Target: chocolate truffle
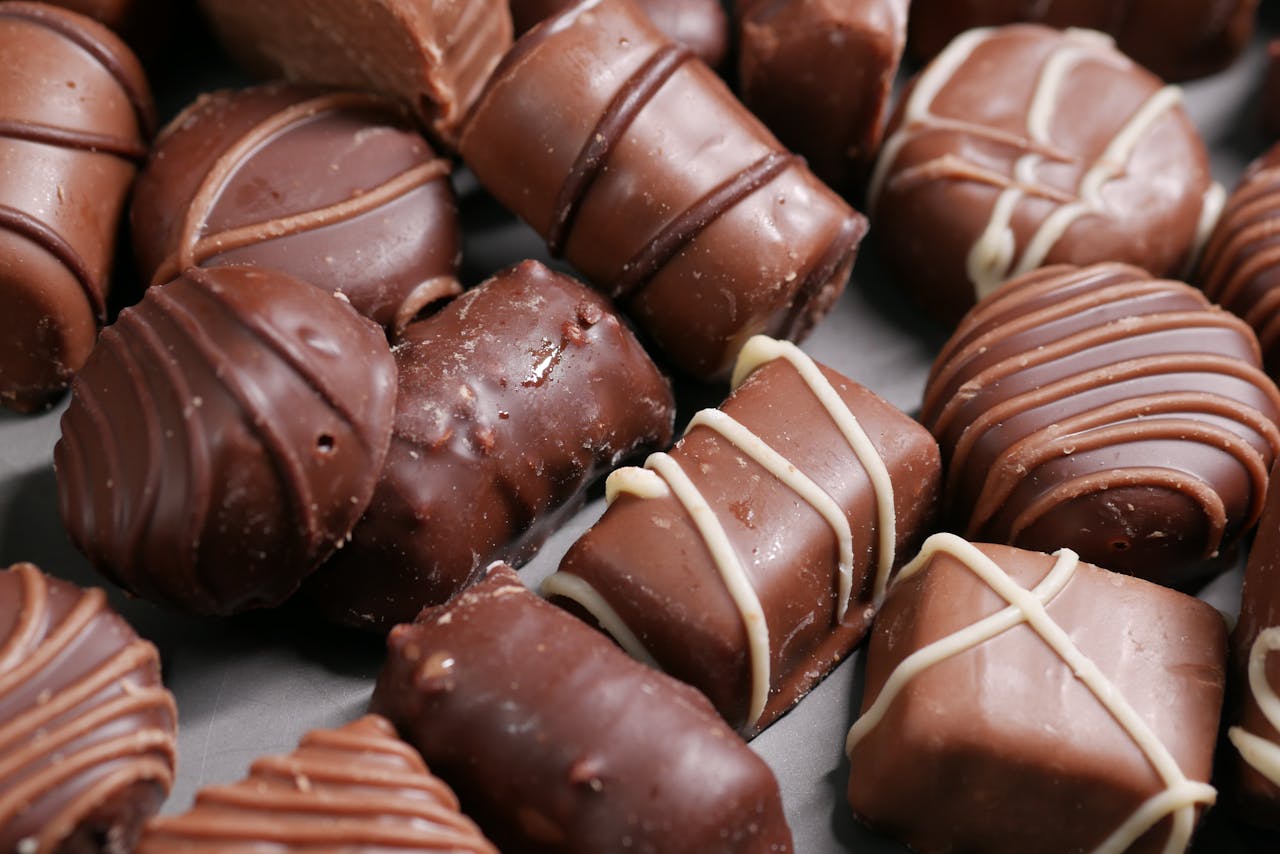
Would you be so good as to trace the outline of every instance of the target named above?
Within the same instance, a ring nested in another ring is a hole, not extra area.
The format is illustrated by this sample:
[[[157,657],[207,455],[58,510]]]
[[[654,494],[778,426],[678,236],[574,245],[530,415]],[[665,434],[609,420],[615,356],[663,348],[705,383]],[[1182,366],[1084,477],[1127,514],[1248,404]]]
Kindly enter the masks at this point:
[[[166,854],[174,851],[237,854],[325,850],[351,852],[431,851],[480,854],[498,854],[473,823],[459,812],[457,799],[447,785],[431,774],[415,751],[397,737],[388,720],[373,714],[337,729],[308,732],[292,755],[259,758],[251,767],[248,778],[232,785],[202,788],[191,811],[178,816],[152,819],[147,825],[136,854]]]
[[[423,611],[417,622],[396,627],[388,638],[389,657],[373,694],[372,710],[387,715],[434,769],[454,786],[464,806],[502,850],[590,854],[627,850],[673,854],[784,854],[793,850],[777,783],[768,766],[725,726],[699,692],[631,659],[602,635],[526,590],[512,570],[496,564],[484,579],[445,606]]]
[[[636,0],[636,4],[645,12],[657,27],[671,39],[687,47],[712,68],[719,66],[725,55],[728,45],[728,20],[720,0]],[[517,35],[522,34],[544,19],[574,4],[578,0],[509,0]]]
[[[957,39],[914,80],[893,116],[868,191],[882,251],[899,285],[933,317],[953,327],[965,310],[1005,280],[1049,263],[1130,262],[1160,276],[1180,273],[1221,208],[1222,189],[1212,182],[1204,143],[1182,107],[1181,90],[1168,86],[1115,50],[1109,38],[1094,32],[1025,25],[967,32]]]
[[[279,269],[326,290],[342,292],[357,310],[396,333],[429,303],[461,291],[455,277],[462,249],[455,200],[448,179],[450,164],[436,155],[398,107],[376,96],[352,92],[329,92],[275,84],[237,92],[225,91],[201,97],[161,132],[150,161],[139,177],[131,209],[135,254],[142,277],[153,285],[166,283],[188,267],[242,264]]]
[[[485,187],[547,239],[552,254],[563,254],[598,287],[613,296],[677,368],[702,379],[726,377],[738,349],[755,332],[798,339],[829,310],[846,283],[866,223],[764,129],[706,66],[664,36],[630,0],[585,0],[522,37],[491,80],[463,131],[460,151]]]
[[[227,51],[246,68],[264,78],[283,77],[296,82],[380,92],[403,102],[424,120],[438,139],[451,146],[461,120],[512,41],[512,26],[507,0],[271,0],[200,0],[200,5]]]
[[[602,296],[536,262],[524,262],[465,294],[437,315],[411,326],[394,352],[399,370],[398,401],[391,448],[372,502],[348,543],[305,586],[323,608],[342,622],[383,630],[413,619],[423,606],[440,604],[477,578],[493,560],[525,561],[581,502],[586,486],[629,455],[670,442],[675,407],[669,385]]]
[[[1261,370],[1257,341],[1245,322],[1209,304],[1199,291],[1117,263],[1084,268],[1048,267],[1008,283],[967,315],[936,361],[927,384],[921,419],[939,440],[947,473],[945,504],[949,528],[976,539],[1047,551],[1066,546],[1091,562],[1173,586],[1186,586],[1225,566],[1209,559],[1227,554],[1258,519],[1264,500],[1268,473],[1280,449],[1280,393]]]
[[[742,100],[792,150],[804,156],[815,173],[834,188],[851,189],[878,151],[889,98],[906,39],[908,0],[856,0],[834,3],[829,0],[737,0],[740,32],[739,77]]]
[[[921,555],[902,570],[877,620],[868,651],[862,714],[848,735],[849,799],[856,817],[921,852],[1184,852],[1200,811],[1217,796],[1208,784],[1224,687],[1227,632],[1222,617],[1211,606],[1188,596],[1084,563],[1066,548],[1052,556],[999,546],[971,544],[950,533],[929,538]]]
[[[1077,27],[1107,32],[1118,40],[1118,48],[1162,78],[1175,81],[1203,76],[1224,68],[1237,58],[1247,45],[1253,30],[1258,0],[1126,0],[1120,3],[1091,0],[961,0],[912,0],[909,42],[913,55],[922,60],[929,59],[942,50],[953,37],[970,28],[1024,22],[1062,28]]]
[[[544,582],[543,593],[598,622],[631,654],[702,690],[733,728],[753,736],[791,708],[864,637],[899,556],[915,547],[933,518],[941,475],[937,445],[920,425],[866,389],[816,363],[793,345],[758,336],[746,343],[735,372],[735,390],[720,408],[696,414],[685,437],[667,454],[653,454],[642,469],[621,469],[608,478],[608,512],[569,550],[558,571]]]
[[[140,304],[126,311],[104,333],[74,387],[54,455],[62,518],[73,541],[105,575],[139,596],[199,614],[225,614],[278,604],[347,537],[369,502],[389,444],[396,397],[396,367],[381,330],[340,299],[276,271],[227,266],[205,270],[193,268],[168,285],[149,289]]]
[[[120,212],[153,128],[153,105],[141,66],[126,46],[109,30],[81,15],[41,4],[12,2],[0,5],[0,45],[7,60],[0,64],[0,249],[0,385],[0,404],[23,412],[41,408],[62,392],[87,358],[104,315]]]
[[[177,714],[173,697],[161,686],[159,654],[151,643],[143,640],[108,606],[102,589],[83,590],[72,584],[46,576],[30,563],[0,570],[0,851],[28,854],[131,851],[145,820],[159,809],[174,780]]]

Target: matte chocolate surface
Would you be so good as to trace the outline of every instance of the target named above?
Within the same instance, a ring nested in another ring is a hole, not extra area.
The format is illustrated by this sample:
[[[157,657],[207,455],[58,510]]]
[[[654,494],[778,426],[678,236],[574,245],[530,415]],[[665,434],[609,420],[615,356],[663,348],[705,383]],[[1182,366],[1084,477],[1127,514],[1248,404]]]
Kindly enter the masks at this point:
[[[657,27],[671,39],[688,47],[709,66],[714,68],[720,65],[728,48],[728,19],[720,0],[636,0],[636,5],[644,11]],[[517,36],[522,34],[544,19],[573,5],[576,0],[509,0]]]
[[[865,388],[812,361],[792,345],[761,337],[747,342],[735,373],[736,389],[720,409],[701,412],[670,453],[651,456],[644,469],[623,469],[609,477],[610,507],[600,521],[576,543],[543,587],[544,594],[597,622],[635,656],[700,689],[732,726],[750,737],[793,706],[865,636],[892,570],[919,542],[933,518],[941,475],[937,446],[922,427]]]
[[[45,575],[29,563],[0,570],[0,850],[25,854],[70,854],[131,851],[144,821],[158,810],[174,782],[177,712],[172,695],[161,686],[159,656],[153,644],[139,639],[127,623],[108,607],[102,589],[85,590]]]
[[[461,291],[455,277],[462,250],[454,196],[448,178],[450,163],[436,156],[402,111],[380,97],[352,92],[332,92],[275,84],[236,92],[224,91],[201,97],[171,122],[158,139],[152,156],[138,180],[131,208],[135,254],[142,278],[154,285],[166,283],[187,267],[244,264],[281,270],[328,291],[342,292],[357,310],[396,333],[428,304]]]
[[[109,30],[81,15],[41,4],[13,2],[0,5],[0,132],[0,304],[0,404],[23,412],[43,408],[62,392],[88,356],[105,313],[117,227],[127,193],[146,148],[154,123],[152,100],[140,64],[125,45]]]
[[[1031,24],[968,32],[954,41],[910,85],[891,120],[868,192],[879,245],[899,286],[930,315],[952,327],[965,310],[1008,278],[1053,263],[1087,264],[1105,261],[1132,263],[1157,275],[1180,275],[1218,213],[1223,193],[1211,180],[1205,144],[1183,109],[1181,89],[1169,87],[1115,50],[1107,37],[1088,31],[1059,31]]]
[[[877,621],[869,646],[862,714],[849,735],[851,771],[848,794],[855,816],[921,852],[970,851],[993,852],[1184,851],[1201,808],[1212,803],[1216,792],[1208,785],[1225,680],[1226,630],[1217,610],[1189,596],[1079,562],[1071,552],[1049,555],[992,545],[973,545],[947,533],[927,540],[922,555],[902,570]]]
[[[562,254],[594,284],[614,298],[677,368],[702,379],[726,377],[739,347],[755,332],[796,339],[826,314],[844,288],[866,222],[792,156],[739,103],[715,74],[685,49],[669,41],[630,0],[586,0],[527,33],[508,54],[478,102],[462,134],[462,156],[488,190],[546,239],[553,254]]]
[[[372,502],[350,540],[307,584],[308,593],[332,616],[346,623],[383,630],[413,619],[423,606],[441,604],[498,560],[525,562],[580,504],[587,485],[629,456],[670,442],[675,407],[669,385],[603,297],[575,281],[532,261],[499,274],[429,319],[410,326],[395,351],[399,374],[399,395],[391,448]]]
[[[1090,562],[1173,586],[1189,586],[1224,567],[1211,559],[1228,554],[1261,514],[1269,471],[1280,449],[1280,393],[1261,370],[1257,341],[1245,322],[1209,304],[1202,293],[1181,283],[1159,280],[1126,265],[1106,264],[1085,268],[1049,267],[1010,282],[969,313],[933,365],[920,418],[939,440],[947,473],[946,514],[951,528],[971,538],[1047,551],[1068,546]]]
[[[340,299],[276,271],[229,266],[203,270],[194,268],[168,285],[149,289],[142,301],[106,330],[75,384],[55,454],[62,518],[72,539],[101,572],[138,596],[196,613],[223,614],[279,604],[348,536],[369,501],[389,444],[396,397],[395,364],[381,330]]]

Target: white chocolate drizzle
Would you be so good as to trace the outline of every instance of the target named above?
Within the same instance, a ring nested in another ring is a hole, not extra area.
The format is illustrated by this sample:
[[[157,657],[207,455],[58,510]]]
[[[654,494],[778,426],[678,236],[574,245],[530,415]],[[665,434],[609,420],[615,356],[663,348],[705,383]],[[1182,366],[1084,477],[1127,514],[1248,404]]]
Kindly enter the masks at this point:
[[[1210,785],[1189,780],[1166,747],[1118,689],[1091,659],[1084,655],[1046,610],[1046,604],[1067,585],[1080,563],[1076,554],[1068,549],[1058,550],[1053,568],[1034,590],[1025,590],[979,548],[952,533],[935,534],[926,541],[919,556],[900,570],[896,584],[920,572],[940,553],[955,558],[1008,603],[1009,607],[921,648],[905,658],[890,675],[872,705],[851,728],[846,741],[846,752],[849,757],[864,737],[879,725],[902,690],[928,668],[961,654],[1024,622],[1036,632],[1092,693],[1141,750],[1166,787],[1147,801],[1095,849],[1095,854],[1120,854],[1165,817],[1173,817],[1173,826],[1163,850],[1167,854],[1185,851],[1195,825],[1195,806],[1214,803],[1217,791]]]
[[[662,669],[638,637],[603,596],[586,580],[570,573],[558,572],[546,577],[540,587],[541,595],[547,598],[558,596],[569,599],[581,605],[618,644],[621,648],[634,658],[658,670]]]
[[[1266,720],[1273,728],[1280,730],[1280,698],[1270,684],[1266,672],[1267,657],[1270,653],[1280,651],[1280,626],[1273,626],[1260,632],[1250,648],[1248,664],[1248,684],[1259,709]],[[1280,786],[1280,746],[1272,741],[1249,732],[1237,725],[1229,730],[1228,737],[1246,762],[1276,786]]]

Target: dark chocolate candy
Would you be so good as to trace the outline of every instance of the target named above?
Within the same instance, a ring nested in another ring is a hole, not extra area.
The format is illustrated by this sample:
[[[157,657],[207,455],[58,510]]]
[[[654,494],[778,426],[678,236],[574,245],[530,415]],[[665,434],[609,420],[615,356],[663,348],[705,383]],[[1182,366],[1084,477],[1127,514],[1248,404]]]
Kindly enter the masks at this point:
[[[0,851],[24,854],[81,854],[131,851],[145,820],[159,809],[174,780],[177,714],[173,697],[162,687],[158,652],[108,606],[102,589],[83,590],[70,583],[45,576],[32,564],[19,564],[0,572]]]
[[[162,285],[187,267],[244,264],[278,269],[330,291],[342,291],[357,310],[397,333],[426,305],[461,291],[455,277],[462,249],[455,201],[448,179],[450,164],[437,156],[398,108],[376,96],[352,92],[331,92],[274,84],[237,92],[224,91],[199,98],[161,133],[150,161],[138,179],[131,212],[136,260],[144,280]]]
[[[676,366],[700,379],[726,376],[738,349],[755,332],[798,339],[829,310],[846,283],[866,223],[763,128],[704,64],[665,37],[630,0],[587,0],[527,33],[507,56],[475,107],[462,135],[461,153],[484,185],[603,290],[612,295]]]
[[[576,543],[542,589],[545,595],[591,617],[633,655],[700,689],[734,728],[753,736],[792,707],[864,637],[898,557],[916,546],[933,518],[941,475],[937,445],[922,427],[865,388],[816,363],[791,344],[760,337],[747,342],[735,372],[736,389],[719,410],[704,410],[671,453],[651,456],[644,469],[620,469],[607,481],[611,505],[601,520]]]
[[[1280,139],[1280,38],[1269,42],[1267,47],[1268,67],[1260,95],[1259,116],[1263,131],[1272,140]]]
[[[381,330],[340,299],[276,271],[229,266],[190,270],[170,284],[149,289],[140,304],[126,311],[106,330],[75,384],[55,453],[62,518],[74,542],[104,574],[139,596],[197,613],[222,614],[279,604],[350,532],[368,504],[389,444],[396,397],[396,367]]]
[[[512,26],[507,0],[271,0],[200,0],[200,4],[225,48],[245,67],[265,78],[283,77],[296,82],[381,92],[403,102],[418,113],[439,140],[452,146],[460,122],[512,41]]]
[[[1106,264],[1087,268],[1051,267],[1011,281],[969,313],[936,361],[926,389],[921,419],[940,441],[947,473],[946,511],[951,528],[977,539],[1048,551],[1067,546],[1091,562],[1173,586],[1186,586],[1225,566],[1209,559],[1228,553],[1257,520],[1264,501],[1268,473],[1280,449],[1280,393],[1260,369],[1258,342],[1244,321],[1210,305],[1200,292],[1178,282],[1155,280],[1131,266]]]
[[[493,560],[526,561],[566,516],[580,506],[585,487],[624,458],[670,441],[675,407],[670,387],[603,297],[535,262],[524,262],[471,291],[431,318],[411,326],[394,352],[399,369],[399,395],[391,449],[372,502],[348,544],[308,581],[306,589],[325,610],[343,622],[383,630],[412,619],[425,605],[439,605],[476,578]]]
[[[416,623],[397,626],[388,638],[389,657],[373,694],[372,710],[387,715],[436,772],[451,783],[468,811],[502,850],[596,854],[626,850],[644,854],[784,854],[793,850],[777,783],[768,766],[725,726],[699,692],[631,659],[603,636],[525,589],[511,569],[497,564],[484,579],[445,606],[424,611]]]
[[[103,319],[120,212],[153,128],[153,105],[141,66],[126,46],[109,30],[81,15],[41,4],[13,2],[0,5],[0,46],[7,60],[0,64],[0,276],[0,404],[23,412],[41,408],[62,392],[88,356]]]
[[[198,793],[194,808],[182,815],[152,819],[147,825],[136,854],[172,854],[176,852],[218,852],[224,854],[279,854],[296,851],[389,852],[450,852],[454,854],[498,854],[473,823],[459,812],[457,799],[448,786],[429,772],[418,753],[398,738],[388,720],[372,714],[335,730],[316,730],[303,737],[297,750],[286,756],[263,757],[254,762],[246,779],[232,785],[206,787]]]
[[[835,188],[852,188],[878,150],[891,90],[906,40],[908,0],[857,0],[835,3],[824,0],[737,0],[739,31],[739,80],[743,102],[775,132],[783,144],[805,157],[815,173]]]
[[[724,58],[728,45],[728,20],[720,0],[636,0],[637,5],[645,12],[657,27],[671,39],[689,48],[710,67],[716,68]],[[579,0],[509,0],[517,36],[522,34],[544,19],[573,5]]]
[[[1219,211],[1223,192],[1211,179],[1205,145],[1183,108],[1181,94],[1120,54],[1104,35],[1087,31],[1059,31],[1040,26],[1024,25],[964,33],[914,80],[892,118],[868,191],[881,248],[900,286],[931,315],[952,327],[965,310],[1009,278],[1052,263],[1086,264],[1103,261],[1131,262],[1157,275],[1179,275]]]
[[[910,23],[910,49],[918,59],[929,59],[942,50],[953,37],[970,28],[1023,22],[1038,23],[1060,28],[1075,27],[1103,31],[1117,38],[1119,49],[1166,80],[1182,80],[1207,75],[1228,66],[1244,50],[1253,31],[1258,0],[1126,0],[1122,2],[1086,0],[912,0]]]
[[[1184,852],[1200,811],[1216,798],[1209,780],[1225,681],[1226,633],[1223,618],[1208,604],[1176,592],[1091,566],[1065,550],[1053,556],[994,545],[973,545],[949,533],[928,539],[920,557],[903,568],[877,620],[869,646],[861,716],[847,742],[851,767],[848,794],[855,816],[924,854],[935,852]]]

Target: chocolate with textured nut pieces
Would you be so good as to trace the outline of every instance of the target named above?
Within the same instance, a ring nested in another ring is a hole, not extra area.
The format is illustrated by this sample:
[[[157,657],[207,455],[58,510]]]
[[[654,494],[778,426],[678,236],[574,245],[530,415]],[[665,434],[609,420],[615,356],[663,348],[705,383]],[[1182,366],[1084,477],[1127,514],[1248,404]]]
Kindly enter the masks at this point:
[[[493,560],[527,561],[565,517],[579,508],[586,486],[629,455],[670,442],[675,407],[669,385],[602,295],[531,260],[501,273],[427,320],[411,325],[394,351],[399,369],[399,395],[391,448],[371,504],[350,539],[304,586],[311,598],[338,621],[381,630],[412,619],[424,606],[440,604],[477,578]]]
[[[637,5],[642,8],[657,27],[673,40],[688,47],[711,68],[717,67],[724,58],[729,42],[727,16],[720,0],[637,0]],[[578,0],[510,0],[516,35],[522,34],[544,19],[573,5]]]
[[[425,610],[415,623],[395,627],[388,640],[389,656],[373,694],[372,711],[388,716],[433,769],[452,785],[464,806],[501,850],[596,854],[623,850],[671,854],[785,854],[793,849],[777,782],[770,768],[726,726],[699,692],[630,658],[604,636],[529,592],[509,568],[496,564],[486,578],[444,606]]]
[[[345,301],[277,271],[230,266],[207,269],[192,268],[170,284],[151,288],[105,332],[77,380],[54,453],[62,518],[73,541],[100,571],[138,596],[196,613],[225,614],[280,604],[348,536],[369,502],[390,442],[396,396],[396,365],[380,328],[354,311]]]
[[[461,154],[483,184],[599,287],[612,295],[676,368],[703,379],[726,377],[738,349],[756,332],[797,339],[825,315],[845,286],[866,222],[779,144],[737,100],[717,76],[686,49],[668,40],[631,0],[587,0],[537,26],[518,41],[489,82],[462,133]]]

